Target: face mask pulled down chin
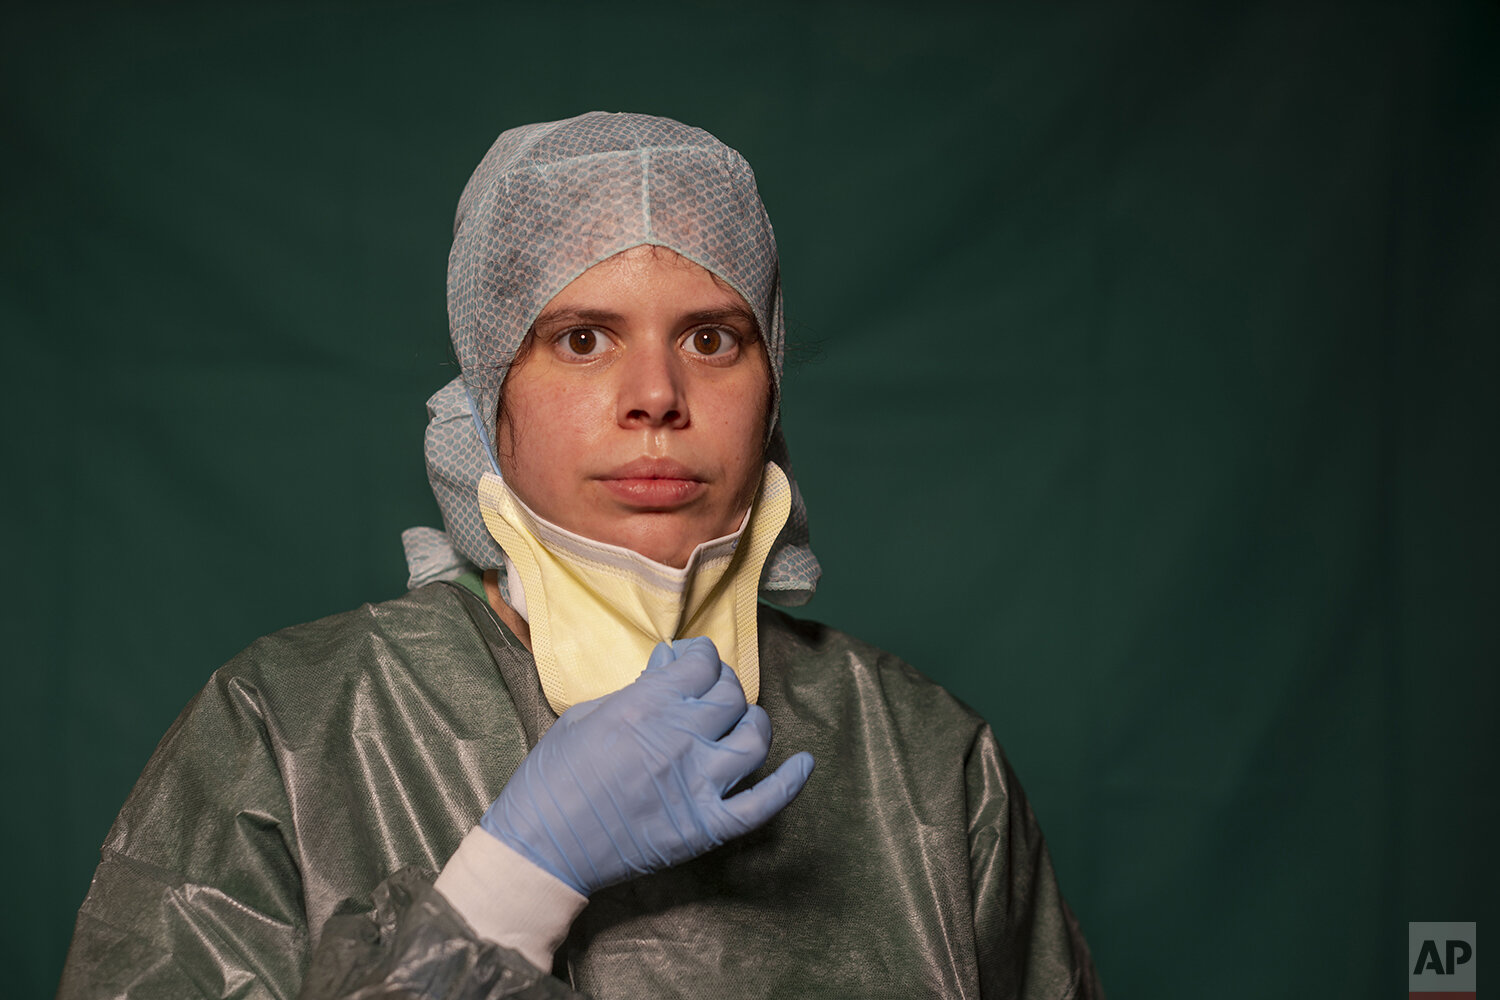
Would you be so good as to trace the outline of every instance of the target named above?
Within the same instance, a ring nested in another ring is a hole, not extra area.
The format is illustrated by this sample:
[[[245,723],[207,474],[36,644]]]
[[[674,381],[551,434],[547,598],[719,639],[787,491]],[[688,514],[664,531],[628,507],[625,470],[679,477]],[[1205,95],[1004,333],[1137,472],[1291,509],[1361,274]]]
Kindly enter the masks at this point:
[[[656,643],[706,634],[716,644],[721,658],[735,670],[749,703],[758,699],[757,593],[763,565],[791,510],[791,489],[786,475],[776,464],[767,461],[756,499],[737,532],[699,544],[682,570],[663,565],[623,547],[588,539],[548,522],[527,507],[494,472],[485,473],[479,484],[479,505],[486,527],[505,552],[511,603],[527,620],[542,690],[555,713],[623,688],[640,675]]]

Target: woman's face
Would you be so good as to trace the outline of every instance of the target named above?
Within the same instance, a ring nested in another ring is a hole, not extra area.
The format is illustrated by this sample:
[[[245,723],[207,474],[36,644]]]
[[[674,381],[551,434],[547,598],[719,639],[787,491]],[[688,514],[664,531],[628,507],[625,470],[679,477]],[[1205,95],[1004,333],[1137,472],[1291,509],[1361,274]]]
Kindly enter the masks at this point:
[[[540,313],[523,357],[506,376],[497,426],[500,471],[512,490],[537,514],[580,535],[629,548],[658,562],[681,568],[698,544],[736,530],[760,482],[771,386],[768,365],[753,314],[742,298],[700,266],[665,248],[645,246],[628,250],[595,265],[559,292]]]

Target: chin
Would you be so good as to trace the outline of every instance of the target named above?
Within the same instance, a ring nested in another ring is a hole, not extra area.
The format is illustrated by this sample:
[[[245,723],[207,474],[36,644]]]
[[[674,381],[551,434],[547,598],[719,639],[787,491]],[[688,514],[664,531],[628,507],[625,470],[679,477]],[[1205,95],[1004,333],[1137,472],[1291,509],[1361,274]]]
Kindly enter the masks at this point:
[[[681,545],[659,544],[650,544],[623,542],[623,546],[655,562],[678,569],[684,568],[697,543]]]
[[[617,537],[603,540],[628,549],[655,562],[679,569],[684,567],[695,548],[703,542],[730,533],[728,531],[703,534],[697,531],[685,530],[680,526],[655,525],[649,524],[633,526],[635,530],[625,530]],[[647,516],[663,519],[671,515],[659,514]]]

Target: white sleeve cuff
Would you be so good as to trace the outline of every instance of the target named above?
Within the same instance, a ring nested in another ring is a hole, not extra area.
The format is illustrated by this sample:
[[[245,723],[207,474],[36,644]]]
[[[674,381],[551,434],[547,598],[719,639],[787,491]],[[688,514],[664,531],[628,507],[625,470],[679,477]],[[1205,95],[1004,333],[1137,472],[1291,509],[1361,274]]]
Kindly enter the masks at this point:
[[[517,951],[537,968],[550,973],[554,954],[589,899],[509,847],[477,825],[469,831],[436,880],[435,886],[479,936]]]

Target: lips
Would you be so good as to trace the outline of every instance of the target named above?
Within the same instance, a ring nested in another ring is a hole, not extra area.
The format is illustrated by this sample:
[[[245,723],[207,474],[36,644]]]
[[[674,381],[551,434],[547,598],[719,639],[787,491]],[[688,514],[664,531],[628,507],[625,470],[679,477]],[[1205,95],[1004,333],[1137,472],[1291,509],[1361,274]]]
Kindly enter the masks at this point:
[[[644,510],[670,510],[684,505],[699,497],[706,489],[706,483],[688,467],[669,459],[640,458],[623,465],[595,478],[603,488],[618,500],[628,506]]]

